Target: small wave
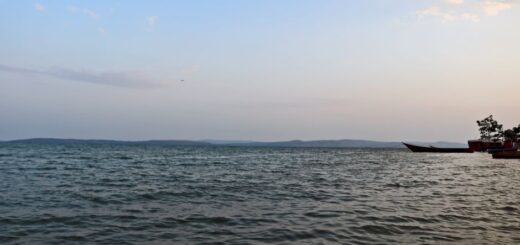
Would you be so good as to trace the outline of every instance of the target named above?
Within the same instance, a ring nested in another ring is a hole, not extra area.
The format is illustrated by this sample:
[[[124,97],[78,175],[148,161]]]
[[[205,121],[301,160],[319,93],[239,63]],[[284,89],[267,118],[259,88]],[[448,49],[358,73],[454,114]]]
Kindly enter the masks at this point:
[[[489,218],[485,217],[474,217],[462,215],[448,214],[441,214],[436,216],[434,216],[441,220],[446,221],[452,222],[461,221],[465,221],[478,222],[476,221],[484,222],[488,222],[490,221]]]
[[[7,234],[5,235],[0,235],[0,242],[3,243],[8,243],[13,242],[17,240],[21,237],[23,236],[11,235],[7,235]]]
[[[115,158],[118,158],[116,159],[125,160],[131,160],[134,158],[127,156],[119,156]]]
[[[499,208],[504,211],[511,212],[515,212],[519,210],[518,208],[510,206],[506,206]]]
[[[60,240],[74,242],[84,242],[89,240],[86,237],[77,235],[66,235],[64,236],[56,236],[53,238]]]
[[[88,156],[81,156],[77,157],[77,159],[82,160],[90,160],[94,159],[94,157]]]
[[[308,212],[303,215],[314,218],[334,218],[342,216],[342,212],[332,211],[319,211],[315,212]]]
[[[204,193],[197,191],[181,191],[177,192],[171,191],[155,191],[157,192],[144,193],[137,195],[138,200],[139,199],[150,200],[161,200],[167,198],[177,197],[182,198],[195,198],[204,196]]]
[[[71,196],[76,199],[82,200],[90,202],[97,204],[104,204],[102,205],[111,204],[123,204],[120,194],[114,194],[105,196],[90,194],[73,193]]]
[[[465,239],[462,237],[455,236],[449,235],[435,235],[428,239],[430,240],[439,241],[455,242]]]
[[[232,226],[238,224],[232,219],[227,217],[219,216],[212,217],[200,216],[193,216],[185,219],[184,221],[188,222],[208,224],[216,224]]]
[[[364,225],[355,229],[358,229],[357,230],[367,234],[386,235],[399,235],[404,234],[404,232],[398,228],[396,227],[385,225],[386,226],[380,225]]]
[[[211,163],[214,165],[220,165],[231,164],[229,162],[215,161]]]
[[[259,234],[259,236],[250,238],[253,240],[263,242],[270,243],[294,241],[306,239],[312,239],[317,238],[317,235],[307,231],[295,231],[291,229],[275,228],[271,228]]]
[[[412,221],[417,222],[421,224],[429,224],[442,222],[439,219],[431,217],[426,217],[408,216],[402,216],[403,219],[406,219]]]
[[[387,187],[393,187],[397,188],[406,187],[401,184],[397,182],[395,183],[391,183],[384,185]]]
[[[56,215],[45,214],[40,216],[21,218],[6,218],[0,219],[0,224],[11,225],[45,225],[53,223],[60,223],[70,225],[76,225],[82,223],[82,220],[77,217],[56,216]]]

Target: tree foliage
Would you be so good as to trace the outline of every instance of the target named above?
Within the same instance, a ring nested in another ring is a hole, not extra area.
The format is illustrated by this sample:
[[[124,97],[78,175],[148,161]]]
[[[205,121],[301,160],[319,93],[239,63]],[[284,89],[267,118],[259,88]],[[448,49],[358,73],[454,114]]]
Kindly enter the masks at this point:
[[[516,127],[514,127],[510,130],[516,135],[516,140],[514,141],[516,141],[520,140],[520,124]]]
[[[515,129],[508,129],[504,131],[504,139],[514,141],[512,142],[516,142],[518,139],[518,134],[513,130]]]
[[[482,120],[477,121],[479,128],[481,139],[487,141],[492,141],[496,142],[501,140],[504,136],[503,125],[498,123],[495,119],[494,121],[492,114]]]

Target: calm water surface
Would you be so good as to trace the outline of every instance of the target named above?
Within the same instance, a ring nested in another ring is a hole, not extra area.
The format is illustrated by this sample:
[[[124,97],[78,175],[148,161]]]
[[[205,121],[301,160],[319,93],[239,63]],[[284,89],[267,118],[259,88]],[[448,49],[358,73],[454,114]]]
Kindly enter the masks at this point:
[[[520,244],[520,160],[493,160],[486,154],[414,154],[404,150],[250,148],[232,147],[193,147],[106,145],[0,145],[0,244],[34,243],[177,244],[333,244],[337,243],[358,244]]]

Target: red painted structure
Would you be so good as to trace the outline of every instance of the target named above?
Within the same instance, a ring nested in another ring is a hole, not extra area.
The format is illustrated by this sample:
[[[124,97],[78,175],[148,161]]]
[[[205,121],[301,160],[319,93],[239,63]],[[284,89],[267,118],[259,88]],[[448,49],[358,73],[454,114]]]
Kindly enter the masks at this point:
[[[503,144],[503,147],[506,148],[513,148],[513,141],[508,139],[509,140],[505,140]]]
[[[493,158],[498,159],[520,159],[520,152],[518,151],[514,152],[499,152],[492,154]]]
[[[504,148],[503,142],[494,142],[478,140],[469,140],[468,142],[469,148],[473,150],[474,151],[487,151],[488,149],[503,148]]]

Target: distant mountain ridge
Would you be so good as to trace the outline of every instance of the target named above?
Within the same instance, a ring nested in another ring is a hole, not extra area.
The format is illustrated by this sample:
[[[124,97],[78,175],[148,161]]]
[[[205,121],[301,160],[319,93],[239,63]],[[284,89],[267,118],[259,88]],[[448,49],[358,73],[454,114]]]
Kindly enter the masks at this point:
[[[39,144],[136,144],[159,145],[213,145],[206,142],[201,141],[179,140],[154,140],[134,141],[112,140],[85,139],[70,139],[48,138],[33,138],[29,139],[25,139],[8,141],[4,141],[4,143],[16,143]]]
[[[120,140],[77,139],[42,138],[27,139],[4,141],[0,143],[13,143],[36,144],[120,144],[143,145],[167,145],[190,146],[237,146],[260,147],[284,147],[307,148],[405,148],[401,142],[392,142],[350,139],[334,140],[324,140],[304,141],[300,140],[284,141],[263,142],[234,140],[163,140],[124,141]],[[451,142],[411,142],[409,143],[427,146],[448,147],[467,147],[466,144]]]
[[[338,148],[403,148],[403,145],[399,142],[384,142],[364,140],[357,140],[346,139],[342,140],[320,140],[310,141],[294,140],[290,141],[270,142],[257,142],[243,143],[238,145],[253,146],[258,146],[281,147],[302,147],[317,148],[322,147],[326,148],[328,147],[333,148],[337,147]]]

